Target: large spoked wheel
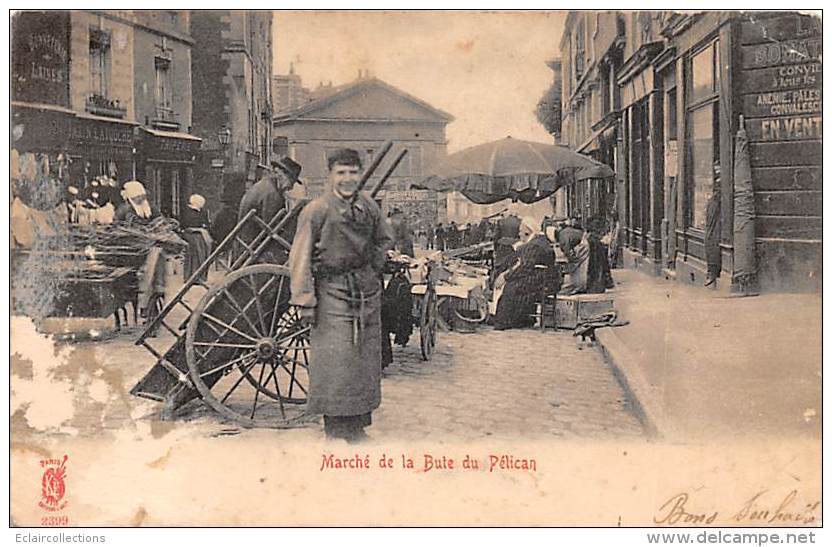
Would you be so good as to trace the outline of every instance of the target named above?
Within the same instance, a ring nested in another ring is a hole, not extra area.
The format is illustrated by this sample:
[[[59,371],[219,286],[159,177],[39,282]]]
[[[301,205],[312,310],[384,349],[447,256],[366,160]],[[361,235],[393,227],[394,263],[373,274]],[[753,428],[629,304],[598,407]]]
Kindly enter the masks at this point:
[[[309,328],[302,326],[296,309],[289,304],[289,271],[286,267],[270,264],[259,264],[242,268],[227,275],[221,283],[208,291],[191,314],[186,331],[186,356],[190,377],[205,402],[222,415],[247,427],[285,427],[303,414],[300,405],[306,402],[308,389],[309,345]]]
[[[424,361],[430,360],[435,348],[437,335],[437,316],[438,310],[436,293],[430,285],[422,298],[421,312],[420,317],[420,338],[421,354]]]

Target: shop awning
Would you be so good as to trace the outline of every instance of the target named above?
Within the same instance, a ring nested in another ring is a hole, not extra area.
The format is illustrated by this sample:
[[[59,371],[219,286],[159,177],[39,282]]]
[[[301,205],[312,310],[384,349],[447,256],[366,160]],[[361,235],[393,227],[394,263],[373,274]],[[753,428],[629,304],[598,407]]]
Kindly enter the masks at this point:
[[[43,103],[36,103],[21,101],[11,101],[10,103],[13,110],[17,108],[26,108],[38,110],[65,113],[74,115],[75,113],[72,109],[62,106]]]
[[[11,134],[12,138],[11,147],[16,149],[20,152],[61,152],[67,147],[71,121],[75,118],[75,113],[71,110],[62,106],[18,101],[11,101]]]
[[[203,139],[187,133],[161,130],[142,127],[141,131],[140,152],[146,161],[157,162],[191,163],[195,161],[195,157]]]
[[[202,142],[202,139],[196,136],[187,133],[167,131],[148,128],[143,128],[143,130],[152,135],[159,137],[172,138],[190,140]]]

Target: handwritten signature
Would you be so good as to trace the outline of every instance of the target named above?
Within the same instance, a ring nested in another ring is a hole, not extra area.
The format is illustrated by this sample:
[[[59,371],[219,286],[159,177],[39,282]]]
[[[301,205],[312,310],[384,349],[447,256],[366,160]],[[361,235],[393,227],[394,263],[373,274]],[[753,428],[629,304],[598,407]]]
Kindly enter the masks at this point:
[[[707,507],[702,511],[702,504],[694,501],[688,492],[681,492],[672,496],[660,506],[653,520],[655,524],[676,525],[709,525],[715,522],[721,514],[727,514],[730,520],[739,524],[805,525],[814,524],[817,520],[821,501],[798,502],[798,490],[792,490],[781,498],[770,495],[768,490],[761,490],[753,495],[737,510],[727,512]]]

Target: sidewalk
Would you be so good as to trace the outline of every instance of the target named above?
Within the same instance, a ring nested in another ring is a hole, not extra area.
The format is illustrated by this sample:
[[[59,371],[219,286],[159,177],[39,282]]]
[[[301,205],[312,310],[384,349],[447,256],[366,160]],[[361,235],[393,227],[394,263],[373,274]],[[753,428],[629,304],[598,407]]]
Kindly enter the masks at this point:
[[[648,424],[660,436],[671,441],[695,441],[725,437],[806,436],[819,438],[821,426],[822,307],[820,295],[794,294],[774,294],[748,298],[729,298],[706,289],[650,276],[631,270],[615,270],[615,304],[621,318],[630,321],[628,326],[598,329],[598,340],[623,383],[638,401]]]

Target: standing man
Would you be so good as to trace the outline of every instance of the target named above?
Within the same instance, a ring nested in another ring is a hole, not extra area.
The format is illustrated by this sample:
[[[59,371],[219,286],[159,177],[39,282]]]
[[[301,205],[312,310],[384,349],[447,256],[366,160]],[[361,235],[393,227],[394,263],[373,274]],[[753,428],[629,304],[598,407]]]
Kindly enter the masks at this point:
[[[323,414],[326,437],[358,442],[367,437],[363,428],[371,424],[371,412],[379,406],[381,397],[381,273],[386,257],[386,251],[392,247],[393,235],[378,206],[368,195],[358,192],[362,166],[358,153],[351,149],[338,149],[328,157],[329,181],[324,194],[308,204],[301,212],[288,263],[291,274],[291,304],[299,306],[301,319],[312,326],[311,337],[312,354],[309,369],[309,412]]]
[[[389,217],[390,224],[393,230],[394,240],[394,249],[400,253],[411,257],[415,257],[413,238],[413,230],[401,210],[397,208],[393,208]]]
[[[440,251],[445,251],[446,245],[446,233],[444,225],[440,222],[436,228],[435,233],[436,249]]]
[[[513,246],[519,239],[519,232],[521,223],[519,217],[512,213],[509,213],[500,220],[497,229],[494,254],[495,265],[500,263],[508,257],[513,254]]]
[[[263,177],[247,190],[240,203],[238,221],[242,219],[249,210],[254,209],[259,217],[268,224],[277,212],[286,207],[285,195],[298,180],[302,167],[287,156],[271,161],[272,170],[265,173]],[[282,264],[286,261],[287,254],[284,248],[276,241],[271,241],[264,250],[260,257],[263,262]],[[254,240],[264,229],[259,223],[249,221],[240,234],[241,238],[248,243]]]

